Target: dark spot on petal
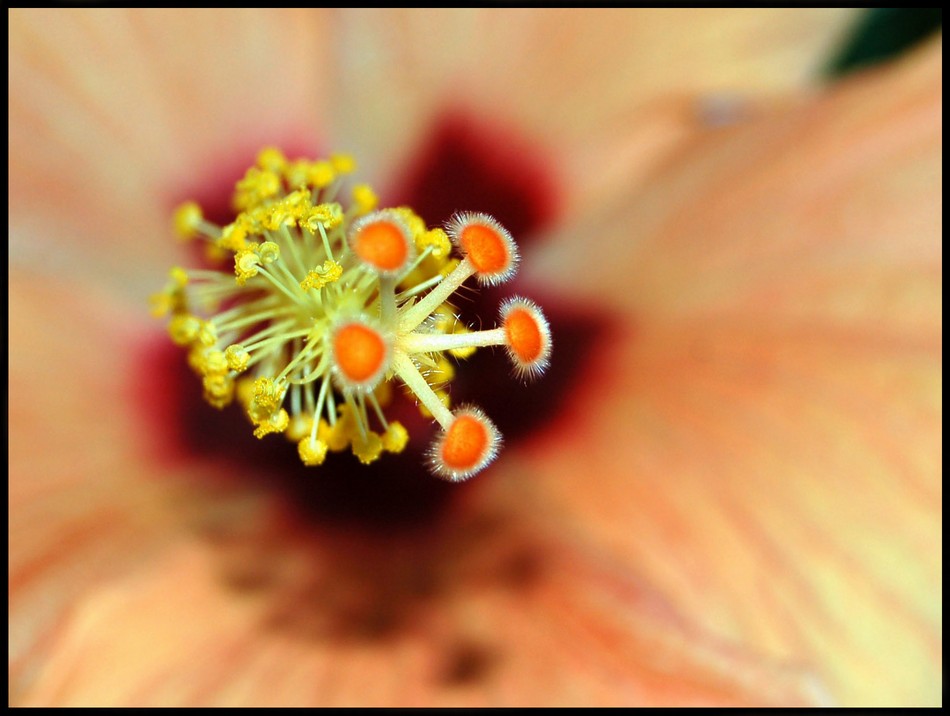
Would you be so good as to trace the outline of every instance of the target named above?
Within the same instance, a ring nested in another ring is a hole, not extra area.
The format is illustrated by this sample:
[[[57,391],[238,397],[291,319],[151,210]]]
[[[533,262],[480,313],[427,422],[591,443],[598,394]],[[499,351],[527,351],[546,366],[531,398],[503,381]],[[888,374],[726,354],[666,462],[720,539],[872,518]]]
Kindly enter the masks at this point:
[[[268,561],[259,559],[255,556],[251,556],[241,561],[226,563],[223,567],[221,576],[225,584],[231,589],[239,592],[251,594],[265,591],[275,583],[275,575]]]
[[[540,554],[534,550],[523,548],[507,557],[498,567],[499,579],[513,589],[522,589],[531,586],[539,577],[543,567]]]
[[[497,652],[482,644],[471,641],[462,641],[449,647],[445,655],[439,677],[444,686],[470,686],[482,681],[487,677],[499,656]]]

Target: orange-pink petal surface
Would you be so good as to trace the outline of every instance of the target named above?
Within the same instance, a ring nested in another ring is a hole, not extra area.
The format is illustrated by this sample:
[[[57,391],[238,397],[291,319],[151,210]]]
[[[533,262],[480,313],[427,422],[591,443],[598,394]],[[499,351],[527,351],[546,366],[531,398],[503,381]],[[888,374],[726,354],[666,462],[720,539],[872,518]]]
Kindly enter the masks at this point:
[[[68,612],[92,588],[120,574],[140,569],[173,534],[173,516],[152,481],[162,473],[142,457],[148,423],[147,406],[133,402],[134,354],[127,349],[148,334],[148,326],[88,285],[54,284],[34,274],[16,272],[10,282],[10,523],[9,527],[10,665],[11,691],[14,701],[37,675]]]
[[[589,385],[551,434],[526,451],[518,464],[547,497],[556,496],[568,522],[580,525],[640,569],[678,604],[716,632],[813,666],[836,699],[849,704],[934,704],[941,698],[941,325],[942,313],[940,44],[935,45],[897,66],[847,83],[794,109],[705,137],[600,225],[587,226],[605,260],[590,260],[591,246],[565,240],[526,260],[538,281],[556,278],[577,300],[613,314],[616,330],[600,347]]]
[[[385,557],[375,542],[359,537],[323,545],[264,522],[231,527],[209,545],[183,544],[153,561],[152,569],[89,593],[63,627],[47,665],[24,702],[28,704],[275,705],[375,706],[713,704],[818,704],[828,697],[810,675],[788,664],[770,662],[704,634],[624,570],[620,573],[594,553],[544,537],[519,518],[517,525],[489,518],[492,508],[483,501],[474,520],[468,518],[439,533],[440,547],[392,540]]]
[[[701,122],[703,99],[783,92],[809,84],[829,52],[839,43],[856,16],[854,10],[724,10],[576,9],[472,9],[408,10],[390,13],[362,10],[340,14],[337,29],[344,60],[334,95],[338,100],[333,122],[334,135],[380,159],[374,170],[400,176],[415,146],[425,143],[443,113],[469,118],[478,127],[528,127],[530,144],[547,152],[552,170],[564,181],[563,212],[570,213],[621,188],[618,180],[642,173]],[[384,122],[362,108],[381,105],[392,108]]]

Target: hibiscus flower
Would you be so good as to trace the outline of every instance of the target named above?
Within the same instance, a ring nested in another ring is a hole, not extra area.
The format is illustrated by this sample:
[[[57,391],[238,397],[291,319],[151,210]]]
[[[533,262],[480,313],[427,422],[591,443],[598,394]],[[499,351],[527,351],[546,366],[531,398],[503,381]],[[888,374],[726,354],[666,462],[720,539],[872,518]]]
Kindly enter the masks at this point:
[[[851,16],[846,12],[662,13],[569,11],[258,13],[15,10],[10,13],[10,679],[13,704],[332,705],[937,704],[940,700],[941,652],[941,48],[938,41],[896,64],[820,90],[804,84]],[[287,442],[251,438],[241,415],[201,405],[200,388],[147,310],[146,298],[185,257],[167,229],[171,208],[192,195],[212,208],[265,144],[293,154],[352,150],[388,205],[408,202],[433,225],[458,208],[492,212],[524,242],[518,290],[542,302],[551,320],[556,349],[546,378],[514,391],[498,356],[478,355],[459,370],[458,392],[482,402],[508,440],[493,466],[460,486],[433,479],[412,454],[385,457],[367,469],[348,458],[308,471]]]

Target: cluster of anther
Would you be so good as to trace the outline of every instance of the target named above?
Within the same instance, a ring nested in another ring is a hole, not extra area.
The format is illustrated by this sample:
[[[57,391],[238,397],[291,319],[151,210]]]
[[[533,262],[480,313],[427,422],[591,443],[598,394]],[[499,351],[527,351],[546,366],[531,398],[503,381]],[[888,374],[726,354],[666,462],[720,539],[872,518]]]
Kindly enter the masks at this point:
[[[338,155],[322,161],[289,160],[277,149],[265,149],[235,188],[236,220],[222,228],[206,220],[198,204],[187,202],[175,214],[176,229],[181,237],[205,239],[211,259],[233,261],[233,271],[172,269],[166,289],[152,298],[155,315],[168,317],[170,338],[188,350],[189,363],[202,378],[205,400],[219,409],[238,399],[259,437],[280,432],[295,443],[305,465],[321,465],[328,451],[351,450],[362,463],[373,463],[384,451],[401,452],[409,442],[406,429],[384,415],[397,378],[442,429],[429,452],[433,473],[452,481],[464,480],[483,469],[497,455],[501,438],[493,423],[475,406],[451,408],[446,386],[455,372],[450,356],[461,360],[481,346],[504,345],[518,376],[535,377],[546,369],[551,349],[550,331],[540,308],[528,299],[515,297],[502,304],[498,328],[472,332],[460,323],[448,299],[473,275],[481,284],[492,285],[511,279],[519,261],[516,245],[509,234],[492,216],[476,213],[457,214],[444,229],[431,229],[408,207],[377,210],[375,193],[366,185],[355,185],[345,208],[338,199],[346,176],[355,168],[352,158]]]

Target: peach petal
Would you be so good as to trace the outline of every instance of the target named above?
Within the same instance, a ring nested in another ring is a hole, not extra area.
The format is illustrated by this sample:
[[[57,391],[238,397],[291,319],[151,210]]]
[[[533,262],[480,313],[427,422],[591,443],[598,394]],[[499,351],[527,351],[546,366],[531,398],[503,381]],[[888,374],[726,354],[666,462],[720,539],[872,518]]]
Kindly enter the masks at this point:
[[[182,260],[170,236],[170,210],[175,203],[189,198],[217,163],[228,162],[239,152],[244,162],[265,143],[314,145],[326,115],[319,99],[327,62],[326,21],[298,11],[73,9],[47,10],[14,9],[10,14],[10,149],[11,261],[58,275],[81,266],[91,278],[140,298],[156,280],[155,268]]]
[[[11,691],[15,695],[26,687],[45,657],[51,633],[73,601],[99,580],[135,569],[144,564],[174,528],[172,516],[153,480],[157,469],[140,458],[144,406],[131,402],[128,384],[134,372],[132,347],[144,336],[139,320],[88,288],[81,290],[71,284],[51,285],[48,280],[20,271],[10,275],[10,524],[9,528],[10,664]]]
[[[574,408],[507,466],[522,470],[554,512],[612,549],[707,630],[771,655],[813,667],[836,700],[848,705],[931,705],[941,703],[941,241],[940,43],[894,67],[860,76],[794,110],[735,129],[713,133],[656,176],[602,227],[585,227],[602,244],[591,261],[591,244],[564,237],[524,263],[582,303],[612,311],[618,326],[611,343],[598,348],[598,363]]]
[[[447,109],[468,114],[477,122],[502,123],[545,149],[567,189],[568,212],[619,186],[614,182],[650,166],[705,122],[704,100],[726,101],[746,95],[769,95],[806,85],[856,16],[852,10],[784,10],[500,9],[478,10],[445,9],[393,11],[358,10],[339,14],[341,73],[335,92],[334,134],[374,159],[373,167],[390,177],[422,143],[436,118]],[[386,112],[366,112],[365,107],[387,107]]]
[[[450,549],[452,583],[434,601],[420,594],[404,605],[404,616],[387,630],[362,632],[358,622],[372,613],[335,613],[335,604],[368,600],[383,603],[409,586],[412,559],[383,578],[372,576],[354,592],[342,573],[329,566],[320,550],[340,552],[341,544],[322,544],[293,570],[290,584],[271,583],[240,593],[223,577],[220,549],[185,543],[154,562],[150,572],[105,584],[85,598],[58,634],[50,660],[24,702],[31,705],[380,706],[719,704],[723,705],[810,704],[824,697],[820,685],[805,673],[784,664],[771,663],[710,638],[674,613],[653,594],[591,553],[551,542],[540,548],[536,531],[530,541],[539,563],[529,581],[504,581],[504,560],[522,544],[511,534],[468,553],[453,542]],[[273,609],[290,595],[283,621],[275,621]],[[313,589],[298,593],[291,585],[303,579],[315,580]],[[301,628],[314,619],[330,628]],[[375,560],[391,560],[393,556],[377,552]]]

